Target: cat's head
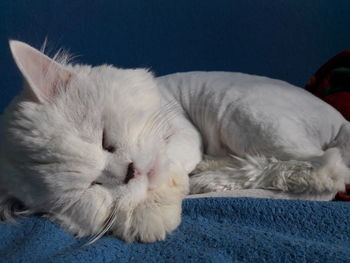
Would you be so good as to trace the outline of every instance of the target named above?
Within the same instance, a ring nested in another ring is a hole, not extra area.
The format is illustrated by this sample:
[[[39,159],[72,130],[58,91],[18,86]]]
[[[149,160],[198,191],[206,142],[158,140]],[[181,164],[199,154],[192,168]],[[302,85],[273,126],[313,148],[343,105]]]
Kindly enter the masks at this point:
[[[139,240],[147,242],[163,239],[167,233],[173,230],[180,222],[181,201],[187,190],[187,181],[181,168],[168,161],[166,154],[167,138],[172,134],[162,110],[160,97],[153,75],[144,69],[133,69],[125,70],[106,65],[96,67],[69,64],[61,58],[51,59],[39,51],[22,42],[11,41],[10,46],[14,59],[25,80],[23,91],[6,110],[2,122],[3,127],[0,166],[0,192],[3,196],[2,200],[14,198],[20,201],[31,211],[44,213],[54,220],[58,221],[69,231],[79,236],[99,236],[108,231],[118,237],[128,241]]]

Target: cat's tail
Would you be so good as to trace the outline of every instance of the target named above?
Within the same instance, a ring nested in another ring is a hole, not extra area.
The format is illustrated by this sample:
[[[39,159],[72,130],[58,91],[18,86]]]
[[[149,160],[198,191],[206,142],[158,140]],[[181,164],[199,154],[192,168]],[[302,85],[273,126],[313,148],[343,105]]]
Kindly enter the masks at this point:
[[[323,155],[311,158],[307,160],[290,160],[284,161],[257,155],[241,158],[233,156],[219,161],[209,160],[209,164],[204,162],[204,170],[199,166],[190,177],[190,192],[194,194],[215,191],[242,189],[264,189],[275,190],[297,194],[306,193],[334,193],[345,190],[345,183],[350,182],[350,171],[343,159],[340,149],[336,148],[330,148],[325,151]]]

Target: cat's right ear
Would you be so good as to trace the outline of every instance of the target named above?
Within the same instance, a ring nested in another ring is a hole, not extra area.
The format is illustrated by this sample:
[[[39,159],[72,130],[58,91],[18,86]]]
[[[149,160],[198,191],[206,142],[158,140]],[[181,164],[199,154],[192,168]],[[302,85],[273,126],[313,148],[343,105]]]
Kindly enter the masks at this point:
[[[62,66],[39,51],[28,45],[22,42],[11,40],[9,43],[12,54],[17,65],[24,77],[28,85],[25,85],[25,89],[24,96],[28,99],[35,102],[51,101],[60,91],[66,87],[73,74]]]

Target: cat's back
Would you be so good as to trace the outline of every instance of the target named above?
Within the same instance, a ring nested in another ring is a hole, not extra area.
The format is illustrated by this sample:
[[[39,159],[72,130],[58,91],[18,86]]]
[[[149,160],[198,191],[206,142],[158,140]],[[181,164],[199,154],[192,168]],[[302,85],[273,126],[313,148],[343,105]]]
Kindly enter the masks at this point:
[[[170,93],[178,100],[180,100],[186,104],[187,99],[192,97],[200,98],[209,94],[215,96],[224,97],[230,101],[234,101],[240,99],[250,100],[251,99],[264,99],[265,101],[272,100],[290,98],[292,97],[299,100],[312,100],[316,103],[321,101],[306,91],[284,81],[267,77],[242,73],[236,72],[226,72],[214,71],[210,72],[200,71],[188,72],[171,74],[157,78],[158,85],[163,93]]]
[[[240,73],[222,72],[188,72],[186,73],[178,73],[161,77],[157,79],[161,93],[169,99],[177,100],[188,116],[205,137],[210,138],[229,127],[236,127],[231,131],[237,136],[247,133],[247,129],[255,134],[275,134],[295,136],[292,134],[304,134],[311,133],[320,134],[316,140],[321,143],[328,142],[333,139],[345,121],[341,114],[329,105],[305,90],[280,80],[259,76]]]
[[[177,73],[164,76],[157,78],[158,85],[162,93],[173,98],[181,103],[188,112],[194,105],[203,103],[213,106],[218,110],[218,106],[225,107],[235,105],[238,107],[244,105],[256,110],[262,110],[268,112],[277,109],[281,112],[289,113],[308,112],[318,114],[322,112],[327,112],[332,115],[341,116],[337,111],[327,104],[307,91],[284,81],[267,77],[235,72],[210,72],[192,71],[194,72]]]
[[[193,71],[189,72],[183,72],[171,74],[163,76],[157,78],[157,82],[162,86],[166,86],[167,89],[170,89],[175,92],[179,90],[187,90],[199,88],[206,88],[215,86],[216,91],[221,91],[224,89],[235,87],[236,90],[241,89],[247,91],[251,91],[252,89],[259,88],[263,85],[269,86],[288,87],[295,87],[287,82],[262,76],[236,72],[210,71]]]

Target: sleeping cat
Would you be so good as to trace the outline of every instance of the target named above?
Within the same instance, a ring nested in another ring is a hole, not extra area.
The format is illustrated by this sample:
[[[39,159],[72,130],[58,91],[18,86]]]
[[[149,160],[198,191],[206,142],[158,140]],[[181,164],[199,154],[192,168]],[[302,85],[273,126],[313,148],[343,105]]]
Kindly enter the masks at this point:
[[[161,240],[179,225],[181,213],[181,201],[189,192],[194,193],[252,188],[269,189],[288,192],[314,194],[344,190],[345,183],[350,183],[350,124],[334,109],[305,91],[285,82],[268,78],[238,73],[216,72],[198,72],[180,73],[157,78],[145,69],[122,69],[107,65],[92,67],[87,65],[69,64],[66,56],[57,56],[51,59],[39,51],[22,42],[10,41],[10,47],[15,61],[25,80],[25,84],[21,93],[6,110],[2,118],[2,127],[0,163],[0,207],[3,220],[19,214],[42,213],[60,224],[69,232],[79,237],[91,236],[93,241],[107,233],[127,241],[151,242]]]

